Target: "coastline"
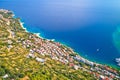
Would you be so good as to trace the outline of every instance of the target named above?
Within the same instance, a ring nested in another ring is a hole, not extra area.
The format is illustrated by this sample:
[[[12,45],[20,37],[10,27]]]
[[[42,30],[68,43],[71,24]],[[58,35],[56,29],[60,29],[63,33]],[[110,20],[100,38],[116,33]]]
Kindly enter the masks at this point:
[[[23,23],[22,18],[20,18],[20,23],[23,29],[25,29],[26,32],[29,32],[34,34],[40,38],[49,40],[57,42],[59,42],[64,45],[71,48],[70,45],[71,44],[65,43],[65,42],[53,39],[48,39],[43,36],[44,34],[40,32],[37,33],[33,32],[32,32],[28,30],[27,29],[24,25],[24,21]],[[111,65],[103,62],[95,61],[94,59],[88,58],[87,58],[83,55],[81,55],[81,52],[79,52],[72,48],[75,52],[76,53],[85,59],[86,59],[92,62],[104,65],[109,65],[107,66]],[[14,15],[14,17],[16,17],[14,12],[12,11],[11,11]],[[112,65],[113,68],[115,65]],[[9,11],[10,11],[10,10],[9,9]],[[117,68],[117,65],[116,66]],[[118,67],[119,69],[119,66]]]
[[[43,36],[39,35],[42,33],[37,33],[28,31],[26,27],[23,25],[26,24],[22,21],[21,17],[19,21],[22,28],[25,29],[26,32],[35,34],[37,37],[51,41],[58,42],[67,47],[71,49],[78,55],[82,58],[86,60],[87,61],[93,62],[94,64],[101,65],[101,66],[104,65],[114,68],[118,70],[120,69],[120,67],[116,65],[117,66],[109,64],[101,62],[98,62],[94,60],[89,59],[91,58],[87,58],[79,53],[82,53],[80,52],[76,52],[75,49],[71,48],[70,45],[71,44],[66,43],[62,41],[63,42],[59,41],[58,41],[54,39],[48,39]],[[16,15],[14,14],[13,12],[14,16]]]
[[[24,25],[25,24],[22,20],[22,17],[21,19],[20,17],[19,22],[21,26],[26,32],[35,34],[37,37],[51,41],[58,42],[67,47],[71,49],[75,52],[75,54],[79,55],[79,56],[87,61],[93,62],[94,64],[101,65],[106,65],[110,67],[114,68],[118,70],[120,69],[120,67],[116,65],[117,66],[109,64],[102,62],[98,62],[93,59],[89,58],[87,58],[83,55],[79,54],[82,52],[76,52],[75,49],[74,49],[69,46],[71,45],[65,42],[53,39],[48,39],[41,35],[39,35],[43,33],[38,32],[40,33],[31,32],[28,30],[27,29]],[[17,18],[17,17],[13,11],[11,11],[13,13],[13,17],[16,18]],[[2,9],[5,10],[7,9]],[[7,10],[9,11],[11,10]]]
[[[56,41],[54,42],[59,42],[67,47],[71,48],[74,52],[78,55],[86,60],[87,60],[96,64],[101,65],[105,65],[115,69],[120,70],[120,66],[106,63],[97,61],[89,57],[85,57],[87,56],[85,55],[80,54],[84,52],[80,51],[82,52],[76,51],[73,47],[72,49],[69,43],[68,45],[68,43],[61,41]],[[116,63],[116,62],[115,61],[115,63]]]
[[[40,33],[36,33],[28,31],[27,28],[24,27],[24,22],[21,21],[21,19],[20,19],[20,23],[22,28],[25,29],[26,32],[35,34],[37,37],[51,41],[57,42],[59,42],[54,39],[48,39],[44,37],[40,36]],[[91,61],[87,59],[82,56],[72,48],[70,46],[70,45],[64,42],[61,42],[59,43],[73,50],[74,52],[82,58],[88,61],[92,62],[94,61]],[[96,62],[95,61],[94,64],[101,65],[103,64],[100,64]]]

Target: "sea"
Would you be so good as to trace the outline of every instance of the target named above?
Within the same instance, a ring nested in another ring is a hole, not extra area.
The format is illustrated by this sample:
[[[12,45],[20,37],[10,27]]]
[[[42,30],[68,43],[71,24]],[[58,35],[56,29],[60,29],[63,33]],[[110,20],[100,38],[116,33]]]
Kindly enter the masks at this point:
[[[2,9],[6,9],[10,10],[14,12],[15,16],[21,18],[21,21],[24,22],[24,27],[30,32],[36,33],[40,33],[40,37],[41,36],[47,39],[56,39],[54,40],[62,43],[74,49],[78,54],[87,59],[98,63],[109,65],[113,66],[118,67],[116,61],[115,63],[115,58],[119,58],[120,54],[117,49],[114,43],[112,34],[116,31],[117,28],[120,24],[120,1],[118,0],[0,0],[0,8]]]

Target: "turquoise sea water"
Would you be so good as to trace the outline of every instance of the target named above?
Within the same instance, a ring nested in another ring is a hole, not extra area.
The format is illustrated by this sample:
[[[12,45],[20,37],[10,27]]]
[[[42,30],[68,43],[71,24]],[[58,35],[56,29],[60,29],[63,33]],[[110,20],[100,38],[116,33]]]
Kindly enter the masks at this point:
[[[54,39],[57,41],[59,41],[69,45],[71,47],[77,52],[84,57],[93,61],[95,61],[99,63],[107,64],[111,65],[116,66],[115,59],[116,57],[120,57],[120,54],[114,44],[112,35],[115,30],[116,30],[118,25],[120,25],[120,4],[119,6],[120,1],[118,0],[91,0],[33,0],[0,0],[0,8],[8,9],[14,11],[15,15],[21,18],[23,19],[21,20],[25,23],[24,25],[27,29],[28,31],[37,33],[41,33],[42,36],[49,39]]]

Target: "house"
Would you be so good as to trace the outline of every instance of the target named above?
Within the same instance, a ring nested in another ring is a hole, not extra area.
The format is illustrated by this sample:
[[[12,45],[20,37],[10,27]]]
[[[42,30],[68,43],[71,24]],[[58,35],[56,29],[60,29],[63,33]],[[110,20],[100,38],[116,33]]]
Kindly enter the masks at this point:
[[[100,80],[104,80],[105,78],[105,76],[101,75],[100,76]]]
[[[37,56],[36,61],[43,63],[45,62],[45,60],[41,58],[38,58]]]
[[[34,54],[30,53],[27,55],[27,58],[35,58]]]
[[[74,65],[74,69],[77,70],[79,69],[79,66],[78,65]]]
[[[13,42],[10,40],[8,40],[8,44],[12,44]]]
[[[4,79],[9,77],[8,73],[7,75],[6,73],[3,77]]]
[[[12,48],[13,46],[12,45],[8,45],[8,48]]]

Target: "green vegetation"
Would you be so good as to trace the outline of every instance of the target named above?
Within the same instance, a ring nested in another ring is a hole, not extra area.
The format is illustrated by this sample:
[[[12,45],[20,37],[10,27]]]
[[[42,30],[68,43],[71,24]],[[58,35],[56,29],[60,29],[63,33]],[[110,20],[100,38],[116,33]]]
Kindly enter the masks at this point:
[[[79,70],[75,70],[71,67],[68,66],[68,64],[64,64],[58,61],[54,60],[53,60],[48,56],[43,56],[37,53],[35,53],[35,55],[41,58],[47,59],[46,60],[46,62],[44,64],[36,61],[34,58],[26,58],[27,54],[28,55],[30,48],[31,47],[24,48],[22,42],[28,39],[31,34],[31,33],[24,32],[26,31],[21,27],[19,20],[20,19],[14,18],[12,18],[12,13],[10,12],[6,14],[4,12],[0,12],[4,18],[5,19],[0,19],[0,54],[0,80],[2,79],[5,80],[9,80],[13,79],[18,80],[94,80],[95,78],[89,73],[80,69]],[[7,73],[8,77],[4,78],[3,78]],[[11,24],[6,24],[7,22],[8,20],[10,23]],[[65,46],[61,46],[61,48],[66,48]],[[32,41],[35,41],[31,39],[29,39]],[[15,35],[14,37],[13,39],[13,35]],[[9,17],[9,21],[8,19]],[[45,39],[44,40],[45,42]]]

